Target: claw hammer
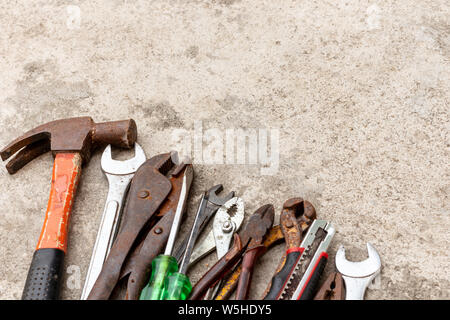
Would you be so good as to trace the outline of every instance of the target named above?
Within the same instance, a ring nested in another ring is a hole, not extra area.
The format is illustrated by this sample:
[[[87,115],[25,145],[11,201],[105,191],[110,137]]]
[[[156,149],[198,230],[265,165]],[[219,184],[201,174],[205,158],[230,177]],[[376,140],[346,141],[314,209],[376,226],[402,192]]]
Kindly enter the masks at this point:
[[[52,151],[55,158],[52,177],[51,189],[45,219],[35,252],[31,263],[22,297],[23,300],[52,300],[59,299],[63,262],[67,249],[67,236],[69,219],[81,171],[82,164],[89,161],[92,150],[102,145],[110,144],[117,147],[130,148],[134,145],[137,138],[137,129],[135,121],[131,119],[122,121],[109,122],[96,124],[90,117],[80,117],[49,122],[27,132],[0,151],[1,159],[5,161],[17,152],[17,154],[6,166],[9,173],[14,174],[29,162],[48,151]]]

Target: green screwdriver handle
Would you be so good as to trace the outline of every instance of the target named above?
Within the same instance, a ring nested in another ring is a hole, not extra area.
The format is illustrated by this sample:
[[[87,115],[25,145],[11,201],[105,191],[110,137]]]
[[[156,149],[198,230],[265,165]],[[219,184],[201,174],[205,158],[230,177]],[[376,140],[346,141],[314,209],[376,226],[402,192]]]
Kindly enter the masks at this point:
[[[177,261],[174,257],[166,255],[158,255],[152,262],[152,272],[150,280],[146,287],[142,291],[140,296],[140,300],[164,300],[167,293],[168,277],[177,272],[178,270],[178,266]]]
[[[167,295],[165,296],[165,300],[187,300],[192,290],[192,286],[189,279],[185,274],[179,273],[174,273],[168,278],[167,289]]]

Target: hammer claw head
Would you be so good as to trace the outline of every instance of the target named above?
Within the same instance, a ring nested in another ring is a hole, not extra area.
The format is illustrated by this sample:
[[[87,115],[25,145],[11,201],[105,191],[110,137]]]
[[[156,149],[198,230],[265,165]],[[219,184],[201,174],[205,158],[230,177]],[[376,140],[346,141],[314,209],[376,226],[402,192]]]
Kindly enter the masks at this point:
[[[7,171],[11,174],[14,174],[28,163],[39,156],[49,151],[50,151],[50,141],[47,139],[43,139],[43,140],[32,143],[28,145],[22,149],[15,155],[13,159],[10,160],[6,166]]]
[[[120,147],[129,148],[133,146],[137,138],[137,129],[135,121],[131,119],[130,120],[110,122],[96,124],[90,117],[75,118],[58,120],[41,125],[27,132],[23,135],[6,146],[0,153],[2,160],[6,160],[20,150],[19,154],[6,166],[10,173],[14,173],[36,157],[50,150],[54,153],[79,153],[85,163],[90,159],[91,150],[99,145],[110,144]]]

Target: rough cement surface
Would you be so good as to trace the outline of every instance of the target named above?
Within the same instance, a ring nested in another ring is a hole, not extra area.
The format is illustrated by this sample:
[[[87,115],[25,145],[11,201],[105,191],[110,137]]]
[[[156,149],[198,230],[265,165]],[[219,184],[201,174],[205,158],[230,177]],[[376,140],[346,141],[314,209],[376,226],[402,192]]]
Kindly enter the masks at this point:
[[[284,200],[300,195],[314,203],[320,217],[334,222],[338,230],[330,250],[332,262],[339,243],[346,245],[349,259],[365,259],[365,242],[371,242],[381,254],[383,265],[380,288],[367,291],[367,299],[450,299],[449,221],[449,190],[450,10],[448,1],[261,1],[216,0],[208,1],[87,1],[30,1],[2,1],[0,5],[0,122],[3,129],[0,140],[2,146],[36,125],[59,118],[90,115],[98,122],[133,117],[138,123],[139,141],[149,156],[171,150],[170,136],[175,127],[193,130],[194,120],[202,120],[204,128],[274,128],[280,130],[280,168],[276,176],[262,176],[256,165],[197,165],[189,213],[192,218],[200,192],[214,184],[223,183],[228,191],[235,190],[246,201],[246,211],[249,215],[262,204],[273,203],[278,213]],[[48,154],[35,160],[14,176],[0,169],[2,188],[0,198],[0,299],[19,299],[42,224],[49,191],[52,156]],[[79,283],[84,280],[107,191],[107,182],[100,169],[100,156],[97,152],[85,169],[71,220],[70,240],[66,266],[78,266],[81,273]],[[251,298],[260,298],[283,251],[280,245],[260,260],[253,280]],[[62,298],[78,299],[81,292],[76,280],[66,275]],[[212,257],[192,270],[191,275],[195,282],[213,261]],[[80,8],[79,28],[68,5]]]

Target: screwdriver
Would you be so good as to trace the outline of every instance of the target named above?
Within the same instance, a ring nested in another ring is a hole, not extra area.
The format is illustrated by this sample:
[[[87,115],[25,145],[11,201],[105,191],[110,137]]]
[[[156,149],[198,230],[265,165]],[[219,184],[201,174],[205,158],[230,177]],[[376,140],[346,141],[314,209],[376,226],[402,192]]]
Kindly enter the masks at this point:
[[[203,194],[203,196],[198,209],[195,218],[188,241],[179,270],[179,272],[176,272],[170,275],[168,279],[167,290],[167,294],[164,300],[187,300],[192,290],[192,286],[190,280],[186,275],[189,265],[195,242],[198,236],[200,226],[202,222],[200,218],[206,204],[206,200]]]
[[[187,199],[187,187],[186,174],[183,178],[182,187],[179,199],[174,218],[168,240],[164,254],[156,257],[152,262],[152,274],[149,282],[142,291],[139,300],[163,300],[166,298],[168,291],[168,277],[179,270],[178,269],[177,259],[171,256],[176,238],[181,222],[182,215]],[[188,289],[190,293],[191,288]]]

